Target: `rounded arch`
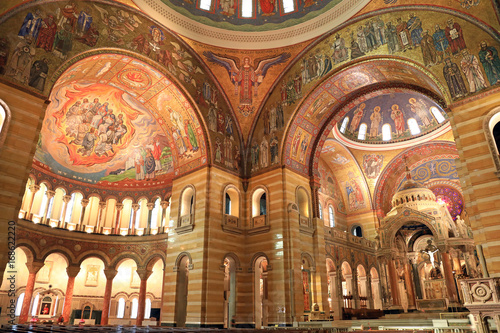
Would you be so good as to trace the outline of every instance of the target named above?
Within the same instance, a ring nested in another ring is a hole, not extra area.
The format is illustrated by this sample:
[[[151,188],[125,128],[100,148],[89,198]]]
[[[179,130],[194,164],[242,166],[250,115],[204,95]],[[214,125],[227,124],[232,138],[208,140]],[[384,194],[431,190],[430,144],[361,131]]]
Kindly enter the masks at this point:
[[[271,265],[268,255],[263,252],[258,252],[253,255],[251,260],[250,261],[251,265],[249,270],[253,272],[255,269],[256,264],[259,259],[263,258],[268,264],[268,270],[270,270],[271,266]]]
[[[380,276],[377,268],[373,265],[369,267],[369,272],[371,279],[379,279],[379,275]]]
[[[226,258],[231,258],[235,264],[235,269],[236,271],[240,271],[241,269],[241,262],[238,256],[233,252],[227,252],[222,258],[221,263],[221,267],[225,266],[224,265],[224,262]]]
[[[100,250],[87,250],[77,256],[76,261],[79,266],[81,266],[82,262],[87,259],[90,258],[97,258],[101,260],[104,264],[105,268],[113,267],[117,267],[113,265],[111,265],[110,259],[106,253]]]
[[[164,268],[166,264],[165,259],[166,261],[166,259],[162,251],[156,251],[156,253],[151,254],[142,261],[141,266],[147,267],[146,268],[147,270],[151,270],[156,263],[160,260],[162,261],[163,265]]]
[[[30,241],[22,240],[18,240],[17,245],[16,243],[16,248],[20,248],[24,253],[26,255],[27,261],[28,262],[32,262],[35,260],[39,260],[41,259],[36,257],[36,253],[40,253],[38,251],[38,247],[34,246],[34,244]]]
[[[123,262],[127,260],[131,260],[135,262],[136,266],[136,267],[140,267],[141,262],[140,258],[136,253],[132,252],[122,252],[121,254],[112,260],[109,266],[112,267],[117,268]]]
[[[367,275],[367,271],[362,263],[358,263],[356,266],[357,273],[358,277],[366,277]]]
[[[182,217],[188,215],[194,214],[196,199],[196,189],[193,185],[189,184],[191,185],[187,185],[181,190],[179,198],[180,198],[179,203],[179,222],[181,218]]]
[[[302,252],[301,254],[302,264],[302,265],[305,269],[305,265],[303,264],[307,263],[308,268],[312,271],[315,271],[316,267],[316,266],[315,262],[313,258],[310,254],[306,252]]]
[[[194,268],[194,266],[191,255],[189,252],[181,252],[177,257],[175,261],[174,268],[175,270],[179,270],[180,268],[181,262],[182,262],[184,257],[187,257],[188,263],[188,269],[190,270]]]
[[[235,185],[231,184],[227,184],[224,188],[222,193],[223,203],[223,214],[231,215],[238,217],[240,216],[242,202],[241,197],[241,193],[239,189]]]
[[[491,156],[497,172],[500,172],[500,107],[495,107],[484,116],[483,123],[483,130],[487,141]]]
[[[333,257],[331,255],[327,255],[326,261],[327,273],[334,272],[336,272],[337,271],[335,263]]]
[[[347,260],[343,260],[340,265],[341,270],[342,272],[342,276],[348,275],[352,275],[352,269],[351,265]]]
[[[297,186],[296,190],[295,191],[296,202],[299,210],[299,214],[302,216],[309,218],[311,215],[311,202],[310,195],[308,191],[305,187],[301,186]]]
[[[252,189],[251,194],[251,204],[252,202],[251,216],[254,217],[261,215],[267,215],[270,201],[268,188],[263,185],[258,185]]]
[[[42,250],[41,256],[41,260],[45,261],[48,256],[55,253],[60,255],[65,259],[66,263],[68,266],[73,265],[76,261],[76,259],[71,251],[65,247],[58,245],[54,245],[50,247]]]
[[[418,222],[423,224],[429,229],[433,236],[436,241],[440,239],[439,234],[430,221],[423,218],[423,217],[416,215],[412,215],[408,216],[400,216],[400,218],[391,225],[389,230],[387,230],[388,233],[387,238],[389,242],[389,248],[395,248],[397,239],[396,235],[403,225],[404,225],[408,222]]]
[[[11,116],[12,118],[10,109],[7,104],[1,98],[0,101],[0,146],[1,148],[3,144],[7,135],[10,124]]]

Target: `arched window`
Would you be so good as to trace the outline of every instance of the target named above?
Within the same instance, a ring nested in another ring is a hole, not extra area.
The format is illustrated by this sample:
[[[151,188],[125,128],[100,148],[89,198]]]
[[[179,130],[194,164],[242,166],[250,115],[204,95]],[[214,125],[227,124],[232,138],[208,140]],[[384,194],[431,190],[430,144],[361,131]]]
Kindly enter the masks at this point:
[[[261,197],[260,196],[259,205],[259,215],[266,215],[267,213],[267,204],[266,193],[263,193]]]
[[[204,10],[209,11],[211,7],[211,4],[212,0],[200,0],[200,1],[199,5],[200,9]]]
[[[122,318],[124,317],[125,307],[125,300],[124,298],[120,298],[118,301],[117,316],[117,318]]]
[[[3,106],[0,103],[0,133],[1,133],[6,117],[6,112]]]
[[[59,298],[58,300],[59,296],[56,296],[56,299],[54,305],[53,312],[53,316],[56,316],[56,314]]]
[[[359,140],[365,140],[366,136],[367,128],[367,124],[363,123],[362,123],[359,128],[358,139]]]
[[[15,316],[20,316],[21,311],[24,299],[25,294],[24,292],[20,294],[17,300],[17,302],[15,310]]]
[[[323,209],[321,203],[318,203],[319,213],[319,218],[322,219],[323,219]]]
[[[295,6],[294,0],[283,0],[283,10],[285,14],[288,13],[293,12],[295,9],[294,4]]]
[[[32,304],[32,309],[31,314],[32,316],[36,316],[37,314],[38,305],[39,301],[39,294],[37,294]]]
[[[45,212],[45,208],[47,205],[48,200],[47,191],[47,187],[43,182],[40,186],[40,189],[43,193],[42,197],[42,201],[39,208],[39,213],[38,215],[42,218]]]
[[[135,298],[133,299],[132,300],[131,311],[130,318],[133,319],[137,318],[138,310],[138,300],[139,299]]]
[[[437,107],[433,106],[431,106],[430,110],[434,117],[438,123],[441,123],[445,121],[445,119],[443,115]]]
[[[383,141],[390,141],[392,138],[391,128],[389,124],[384,124],[382,127],[382,137]]]
[[[253,0],[241,0],[241,14],[243,18],[251,18],[253,15]]]
[[[145,302],[145,312],[144,317],[145,319],[149,319],[151,314],[151,308],[152,302],[151,304],[151,299],[147,298]]]
[[[297,189],[296,194],[296,202],[298,206],[299,214],[303,217],[309,217],[310,215],[309,203],[309,199],[307,191],[302,187],[301,187]]]
[[[71,222],[71,219],[74,206],[75,202],[76,192],[74,192],[71,194],[71,198],[70,200],[67,204],[66,213],[66,215],[64,219],[64,222]]]
[[[349,117],[346,117],[342,122],[342,124],[340,130],[341,133],[345,133],[347,126],[347,125],[349,121]]]
[[[226,191],[225,198],[225,214],[230,215],[231,213],[231,199],[228,193]]]
[[[353,226],[352,230],[352,234],[357,237],[363,237],[362,230],[361,226],[357,225],[359,226]]]
[[[412,135],[416,135],[421,133],[419,132],[421,132],[416,120],[414,118],[410,118],[409,120],[408,118],[408,126]]]
[[[335,220],[333,207],[330,205],[329,204],[328,209],[329,217],[330,227],[334,227],[335,225]]]
[[[500,122],[499,122],[495,124],[492,131],[496,146],[497,149],[497,153],[500,152]]]

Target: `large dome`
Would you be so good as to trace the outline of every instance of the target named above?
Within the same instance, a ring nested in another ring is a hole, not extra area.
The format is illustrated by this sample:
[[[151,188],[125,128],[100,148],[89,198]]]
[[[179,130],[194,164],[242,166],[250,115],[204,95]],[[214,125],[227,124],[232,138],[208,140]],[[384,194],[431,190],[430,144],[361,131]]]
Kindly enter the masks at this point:
[[[133,0],[140,9],[166,26],[186,37],[215,46],[235,48],[242,47],[246,49],[262,49],[279,47],[302,42],[318,36],[345,22],[365,6],[370,1],[366,0],[341,0],[321,1],[307,0],[303,1],[273,0],[207,0],[200,1],[182,0]]]

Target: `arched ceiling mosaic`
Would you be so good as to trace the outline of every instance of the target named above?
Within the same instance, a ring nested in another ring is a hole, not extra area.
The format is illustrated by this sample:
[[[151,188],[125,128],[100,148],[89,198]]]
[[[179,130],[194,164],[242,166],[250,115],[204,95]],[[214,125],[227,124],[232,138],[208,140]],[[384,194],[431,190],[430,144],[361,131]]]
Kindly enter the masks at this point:
[[[107,187],[159,187],[169,183],[173,176],[207,163],[207,150],[205,136],[195,110],[176,85],[162,74],[145,63],[123,55],[105,54],[86,58],[69,68],[59,79],[52,91],[41,132],[39,148],[35,155],[36,161],[55,174],[71,180]]]
[[[439,105],[424,95],[410,90],[392,88],[379,90],[361,97],[352,102],[355,106],[345,106],[348,110],[335,126],[334,131],[342,140],[373,145],[388,145],[404,141],[412,141],[412,144],[429,138],[434,131],[448,122],[446,114]]]

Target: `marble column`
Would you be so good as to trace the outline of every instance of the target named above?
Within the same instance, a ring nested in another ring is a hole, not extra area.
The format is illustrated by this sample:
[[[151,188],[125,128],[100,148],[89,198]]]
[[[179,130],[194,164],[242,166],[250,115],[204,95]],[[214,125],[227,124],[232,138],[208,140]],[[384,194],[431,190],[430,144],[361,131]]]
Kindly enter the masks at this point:
[[[123,209],[124,205],[121,203],[116,203],[115,207],[116,209],[116,216],[114,229],[114,233],[116,234],[120,234],[120,225],[121,213]]]
[[[413,273],[413,279],[416,297],[418,299],[423,299],[423,295],[419,276],[417,260],[417,259],[416,255],[415,257],[410,259],[411,264]]]
[[[155,205],[154,203],[149,203],[147,204],[148,212],[148,218],[147,227],[144,233],[145,235],[150,234],[151,227],[152,221],[152,210],[154,209]]]
[[[32,220],[32,211],[34,200],[35,195],[37,191],[41,188],[40,187],[39,185],[31,185],[29,188],[31,192],[31,196],[29,204],[27,206],[27,211],[25,217],[25,219],[30,220]]]
[[[311,189],[312,203],[312,212],[313,218],[319,218],[320,215],[319,210],[319,194],[320,184],[319,179],[314,178],[310,182]]]
[[[139,269],[139,267],[136,271],[140,278],[141,282],[140,281],[140,286],[138,304],[138,312],[136,320],[136,324],[137,326],[141,326],[144,319],[145,313],[145,302],[146,298],[147,280],[152,273],[152,270],[144,269]]]
[[[66,290],[62,314],[64,318],[64,322],[68,322],[70,318],[72,307],[72,301],[74,286],[75,279],[80,271],[80,267],[75,265],[71,265],[66,268],[68,278]],[[73,323],[68,323],[71,324]]]
[[[132,217],[132,226],[128,229],[130,229],[130,234],[133,235],[135,234],[135,228],[137,216],[137,211],[140,207],[140,205],[138,204],[132,204],[132,212],[133,216]]]
[[[158,227],[168,227],[169,223],[169,221],[166,221],[166,211],[169,206],[169,201],[161,201],[162,212],[161,225]],[[166,233],[166,230],[165,231]]]
[[[109,314],[110,308],[111,295],[112,291],[113,280],[117,273],[117,270],[113,268],[107,268],[109,269],[104,269],[104,273],[106,277],[106,282],[103,303],[103,307],[101,319],[101,325],[108,325]]]
[[[23,302],[19,319],[19,323],[22,324],[26,323],[28,319],[30,306],[31,305],[34,288],[36,276],[37,272],[44,266],[44,262],[36,261],[26,263],[29,273],[26,286],[24,300]]]
[[[106,202],[100,201],[99,204],[99,209],[96,224],[94,231],[96,233],[101,233],[100,229],[104,226],[104,222],[103,221],[105,218],[104,210],[106,207]]]
[[[82,230],[83,232],[84,226],[84,219],[86,208],[87,207],[89,203],[89,199],[83,199],[82,198],[81,203],[82,208],[79,220],[79,224],[76,228],[78,229],[76,230]]]
[[[49,190],[47,190],[46,193],[47,199],[46,204],[43,211],[44,211],[43,217],[42,220],[44,224],[49,224],[50,219],[50,215],[48,219],[47,218],[49,205],[55,194],[55,191]]]
[[[66,194],[63,198],[63,205],[61,217],[59,224],[59,227],[64,228],[65,226],[65,220],[68,203],[72,198],[71,196],[67,195]]]
[[[444,250],[442,253],[442,257],[444,273],[445,280],[448,293],[448,296],[451,302],[458,302],[457,290],[455,282],[455,280],[452,268],[451,256],[450,256],[449,252],[444,252]]]
[[[398,278],[396,272],[395,263],[393,259],[387,261],[388,268],[389,272],[389,277],[391,289],[391,293],[393,301],[393,306],[397,306],[401,305],[399,294]]]

